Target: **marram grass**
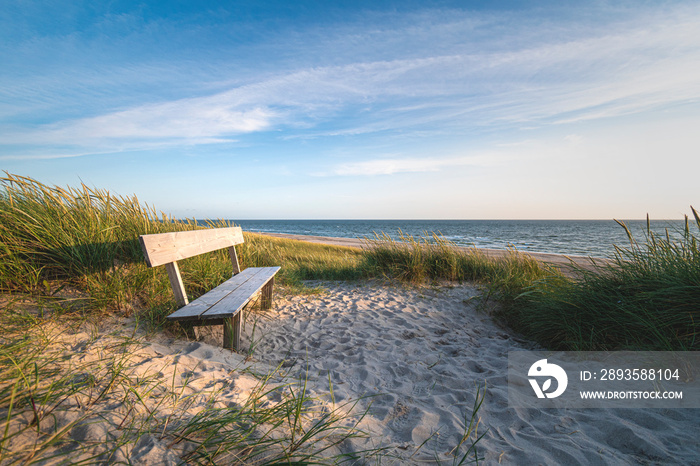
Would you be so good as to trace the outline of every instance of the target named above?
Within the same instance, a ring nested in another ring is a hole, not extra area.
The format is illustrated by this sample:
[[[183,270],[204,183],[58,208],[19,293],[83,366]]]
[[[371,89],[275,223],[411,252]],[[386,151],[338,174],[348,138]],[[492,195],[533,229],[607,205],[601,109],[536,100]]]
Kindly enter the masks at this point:
[[[555,268],[546,266],[526,255],[513,250],[501,258],[488,258],[478,249],[463,249],[435,234],[414,238],[400,233],[400,241],[395,241],[382,233],[368,240],[364,266],[374,274],[381,274],[405,281],[419,283],[428,280],[474,281],[483,284],[484,297],[493,301],[492,309],[497,318],[516,331],[550,349],[571,350],[700,350],[700,240],[693,229],[700,228],[700,216],[691,206],[694,222],[686,218],[685,228],[675,240],[671,235],[657,236],[648,228],[643,242],[638,241],[625,226],[630,242],[629,246],[616,246],[616,253],[612,260],[597,262],[592,270],[570,263],[571,272],[565,275]]]
[[[182,231],[200,228],[194,220],[178,220],[147,206],[142,206],[136,197],[123,197],[83,185],[79,189],[48,186],[30,178],[5,174],[0,191],[0,291],[52,295],[59,294],[65,288],[77,289],[84,293],[80,307],[86,311],[117,310],[130,313],[137,309],[144,310],[154,323],[163,322],[163,317],[175,309],[167,276],[162,268],[147,269],[138,240],[138,235],[174,231]],[[361,277],[364,272],[358,268],[362,254],[356,249],[304,243],[244,233],[246,243],[237,247],[241,267],[283,265],[278,277],[283,284],[298,285],[302,279],[353,279]],[[231,264],[225,251],[218,251],[182,261],[180,267],[188,294],[193,300],[231,276]],[[210,222],[210,227],[231,226],[227,221]]]
[[[464,281],[473,281],[485,283],[497,283],[501,288],[508,289],[514,287],[518,288],[533,281],[558,272],[547,267],[528,256],[511,249],[504,257],[493,258],[487,257],[484,252],[476,248],[461,248],[437,234],[425,234],[419,238],[404,234],[399,230],[399,241],[392,240],[389,236],[383,233],[367,239],[367,246],[364,251],[364,267],[374,275],[381,275],[407,282],[420,283],[431,280]]]
[[[381,233],[368,240],[364,250],[316,244],[244,233],[246,242],[237,248],[242,267],[282,265],[278,280],[298,292],[304,279],[346,280],[381,277],[412,283],[440,280],[481,282],[486,296],[496,303],[497,316],[508,325],[546,347],[560,349],[697,349],[700,293],[700,257],[697,234],[692,231],[700,225],[697,213],[693,208],[694,222],[688,222],[679,240],[647,233],[643,243],[630,236],[630,246],[618,245],[612,263],[600,263],[594,271],[578,268],[573,264],[575,279],[514,250],[500,258],[488,258],[478,249],[461,249],[438,235],[426,233],[422,238],[403,236],[398,242]],[[64,294],[65,289],[79,290],[79,298],[73,300],[85,312],[118,311],[127,314],[135,313],[156,326],[164,324],[164,317],[176,308],[164,270],[146,268],[137,239],[140,234],[199,229],[195,220],[178,220],[141,204],[135,196],[123,197],[82,185],[79,189],[51,187],[29,178],[5,174],[0,191],[0,291],[38,294],[47,299]],[[231,276],[231,266],[224,250],[181,261],[181,270],[189,297],[196,298]],[[211,222],[210,227],[231,226],[227,221]]]
[[[692,230],[700,227],[700,219],[696,210],[691,207],[694,218],[693,223],[687,218],[679,239],[672,239],[671,235],[657,236],[648,228],[643,242],[639,242],[622,222],[617,222],[627,231],[630,242],[629,246],[616,246],[616,252],[611,262],[599,263],[593,271],[574,267],[577,279],[549,275],[519,289],[510,290],[501,294],[500,310],[498,314],[507,324],[550,349],[571,350],[700,350],[700,251],[697,233]]]

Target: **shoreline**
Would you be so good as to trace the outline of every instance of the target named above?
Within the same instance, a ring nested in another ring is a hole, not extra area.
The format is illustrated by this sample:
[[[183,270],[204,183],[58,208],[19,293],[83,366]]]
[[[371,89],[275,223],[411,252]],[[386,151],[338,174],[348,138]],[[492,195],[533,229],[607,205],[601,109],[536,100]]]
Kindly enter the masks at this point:
[[[604,258],[536,252],[518,251],[520,253],[529,256],[542,263],[555,266],[565,273],[569,273],[573,271],[572,262],[576,266],[591,271],[596,271],[595,263],[600,265],[610,262]],[[286,239],[338,246],[351,247],[361,249],[366,246],[366,240],[355,238],[332,237],[309,235],[300,235],[281,233],[274,233],[254,231],[250,231],[250,233]],[[500,258],[506,256],[509,251],[505,250],[482,248],[475,248],[491,258]],[[471,248],[460,246],[454,246],[460,250],[470,250]]]

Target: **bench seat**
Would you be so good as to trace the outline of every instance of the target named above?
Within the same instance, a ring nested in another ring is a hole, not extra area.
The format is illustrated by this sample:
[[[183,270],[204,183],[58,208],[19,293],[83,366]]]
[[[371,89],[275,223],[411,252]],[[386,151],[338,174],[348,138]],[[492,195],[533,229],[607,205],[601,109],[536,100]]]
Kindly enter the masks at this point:
[[[280,269],[277,265],[276,267],[249,267],[225,282],[176,311],[168,316],[167,320],[190,321],[231,318],[243,309],[250,301],[254,295],[261,291],[264,286],[271,280]]]

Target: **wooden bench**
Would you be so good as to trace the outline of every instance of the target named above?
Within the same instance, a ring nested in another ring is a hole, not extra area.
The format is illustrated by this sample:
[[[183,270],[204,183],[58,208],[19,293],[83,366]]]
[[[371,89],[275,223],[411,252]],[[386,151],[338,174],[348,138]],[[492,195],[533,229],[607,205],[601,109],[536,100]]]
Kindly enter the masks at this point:
[[[167,317],[166,319],[180,321],[187,325],[205,326],[224,324],[223,344],[224,348],[239,349],[241,329],[243,309],[257,293],[261,292],[261,308],[271,308],[275,273],[279,271],[281,267],[250,267],[240,271],[235,245],[244,243],[243,235],[240,227],[231,227],[159,234],[141,235],[139,239],[149,267],[165,265],[177,303],[182,307]],[[177,261],[227,247],[233,267],[233,277],[190,303],[184,288]]]

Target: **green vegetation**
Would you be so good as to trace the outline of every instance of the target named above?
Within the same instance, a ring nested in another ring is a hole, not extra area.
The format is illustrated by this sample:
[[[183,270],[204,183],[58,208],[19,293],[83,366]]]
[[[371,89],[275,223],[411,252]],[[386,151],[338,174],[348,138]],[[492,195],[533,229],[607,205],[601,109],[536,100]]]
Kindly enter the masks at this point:
[[[510,326],[551,349],[572,350],[700,350],[700,252],[698,238],[692,231],[686,216],[685,228],[679,240],[673,240],[667,232],[662,238],[652,233],[648,223],[644,243],[638,242],[623,223],[618,222],[627,232],[630,242],[629,247],[616,247],[616,254],[611,262],[598,264],[593,271],[575,267],[575,279],[552,275],[547,276],[516,292],[510,290],[501,293],[501,306],[499,314]],[[700,218],[696,210],[691,207],[696,227],[700,228]]]
[[[369,244],[364,252],[363,265],[368,274],[384,276],[411,283],[422,283],[427,280],[468,281],[476,281],[487,285],[489,290],[500,294],[520,290],[534,281],[557,272],[543,265],[529,256],[510,250],[502,257],[495,258],[487,257],[484,252],[474,248],[467,249],[458,247],[453,243],[435,234],[426,234],[420,238],[405,235],[399,231],[400,241],[395,241],[385,234],[378,234],[373,238],[367,240]]]
[[[571,262],[569,274],[540,263],[526,255],[511,250],[502,258],[489,258],[479,251],[462,249],[436,235],[415,238],[402,236],[400,241],[393,241],[385,235],[376,235],[365,255],[365,268],[409,282],[432,280],[474,281],[483,284],[486,298],[494,301],[494,315],[514,330],[550,349],[575,351],[618,350],[699,350],[700,344],[700,240],[692,233],[687,217],[686,225],[679,240],[654,235],[648,226],[645,242],[639,243],[623,223],[630,240],[630,247],[617,247],[613,260],[594,263],[592,270]],[[700,229],[700,215],[693,209],[696,226]]]
[[[120,197],[82,185],[80,189],[50,187],[31,179],[7,174],[1,181],[4,189],[0,193],[0,291],[39,294],[50,296],[60,295],[65,288],[77,289],[84,293],[77,304],[85,311],[94,312],[120,310],[129,314],[136,310],[143,311],[153,324],[162,324],[164,316],[175,310],[167,275],[161,269],[148,269],[145,263],[138,240],[138,235],[174,231],[183,231],[199,228],[194,220],[178,220],[147,206],[142,206],[136,197]],[[302,279],[355,279],[361,277],[361,252],[355,249],[305,243],[245,233],[246,243],[237,247],[241,267],[283,265],[279,278],[283,284],[299,286]],[[231,276],[231,265],[225,250],[181,261],[180,266],[188,295],[194,299]],[[210,222],[211,227],[231,226],[227,221]]]
[[[476,249],[461,249],[435,234],[416,239],[405,235],[397,242],[382,234],[369,239],[365,250],[301,242],[245,233],[246,242],[237,248],[242,267],[281,265],[280,283],[303,291],[302,279],[341,280],[382,277],[416,284],[430,280],[473,281],[483,284],[486,297],[496,302],[497,315],[511,327],[549,348],[576,350],[613,349],[697,349],[700,293],[700,255],[698,241],[687,222],[680,240],[656,236],[649,232],[641,245],[629,233],[630,247],[619,247],[611,263],[599,263],[592,272],[573,265],[573,278],[513,250],[501,258],[489,258]],[[71,302],[85,312],[120,311],[128,315],[138,311],[140,318],[158,327],[175,306],[165,272],[146,268],[137,239],[142,234],[199,228],[194,220],[179,221],[142,204],[134,197],[119,197],[82,185],[80,189],[49,187],[31,179],[7,174],[0,192],[0,291],[39,294],[47,298],[64,295],[64,289],[79,290]],[[190,298],[198,297],[230,276],[230,265],[225,250],[182,261],[181,271]],[[226,221],[211,222],[210,227],[230,226]],[[697,211],[693,210],[696,225],[700,227]]]

